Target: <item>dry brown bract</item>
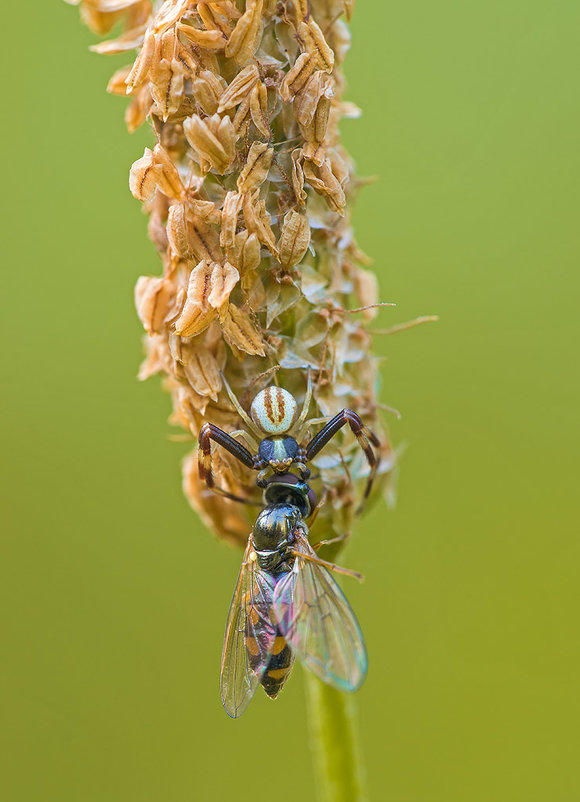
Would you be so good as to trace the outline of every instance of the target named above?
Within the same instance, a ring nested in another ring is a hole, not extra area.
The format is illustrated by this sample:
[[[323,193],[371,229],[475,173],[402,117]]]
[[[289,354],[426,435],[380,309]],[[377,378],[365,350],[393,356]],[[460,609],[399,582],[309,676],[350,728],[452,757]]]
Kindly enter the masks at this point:
[[[354,116],[354,107],[341,101],[344,84],[341,65],[349,44],[349,32],[340,15],[352,15],[352,0],[166,0],[78,0],[84,20],[98,33],[107,33],[121,20],[122,34],[93,48],[102,54],[138,50],[135,61],[114,73],[108,91],[132,98],[125,118],[131,131],[149,118],[157,142],[131,167],[130,190],[150,215],[149,233],[163,261],[163,276],[139,278],[136,290],[137,309],[147,333],[147,357],[139,375],[144,378],[160,371],[173,398],[173,422],[196,434],[204,418],[230,431],[241,425],[222,386],[221,370],[246,407],[254,394],[274,377],[301,401],[309,369],[317,385],[311,416],[330,416],[345,406],[355,408],[384,442],[383,475],[392,469],[392,456],[385,431],[377,419],[376,364],[366,323],[375,314],[372,308],[354,316],[345,310],[373,305],[377,300],[377,282],[354,242],[348,216],[348,196],[353,184],[353,165],[338,139],[337,125],[342,115]],[[315,468],[329,494],[316,525],[320,538],[350,533],[357,495],[367,469],[348,434],[319,458]],[[200,486],[193,458],[186,460],[183,487],[192,504],[219,534],[241,543],[248,533],[248,511]],[[220,484],[238,495],[256,499],[255,476],[221,450],[216,450],[216,467]]]

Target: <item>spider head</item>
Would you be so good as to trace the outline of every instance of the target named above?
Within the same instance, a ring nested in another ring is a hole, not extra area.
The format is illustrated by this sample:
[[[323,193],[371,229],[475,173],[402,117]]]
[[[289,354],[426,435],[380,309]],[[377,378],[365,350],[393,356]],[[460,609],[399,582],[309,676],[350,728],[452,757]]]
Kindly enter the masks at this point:
[[[269,435],[282,435],[289,431],[296,420],[298,409],[297,402],[289,392],[276,386],[271,386],[258,393],[251,404],[250,412],[252,420],[263,432]]]

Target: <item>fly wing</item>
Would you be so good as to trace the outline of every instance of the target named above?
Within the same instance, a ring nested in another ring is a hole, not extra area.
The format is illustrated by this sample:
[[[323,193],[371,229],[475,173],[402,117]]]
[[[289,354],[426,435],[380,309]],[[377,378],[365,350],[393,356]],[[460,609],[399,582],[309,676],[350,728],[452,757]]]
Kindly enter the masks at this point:
[[[250,559],[251,547],[249,542],[244,558],[231,604],[223,644],[221,667],[221,697],[226,712],[233,718],[240,716],[245,710],[252,698],[269,661],[275,641],[277,628],[272,616],[272,598],[275,583],[271,576],[259,568],[254,560]]]
[[[298,539],[295,550],[302,553],[296,556],[292,571],[280,580],[274,591],[274,610],[281,631],[298,658],[323,681],[343,691],[354,691],[362,684],[367,670],[367,655],[359,625],[349,604],[337,583],[326,568],[300,555],[316,556],[306,539]]]

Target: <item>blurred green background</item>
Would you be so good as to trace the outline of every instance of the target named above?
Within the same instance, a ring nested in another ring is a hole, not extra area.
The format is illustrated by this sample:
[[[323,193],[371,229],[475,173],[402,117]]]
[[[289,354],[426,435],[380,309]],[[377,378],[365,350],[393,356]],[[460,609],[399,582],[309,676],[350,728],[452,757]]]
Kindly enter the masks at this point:
[[[363,174],[381,178],[361,194],[355,216],[360,245],[375,258],[384,298],[399,305],[380,314],[381,326],[436,312],[442,321],[376,342],[385,359],[383,400],[404,412],[391,431],[396,442],[409,444],[402,463],[397,511],[376,510],[362,523],[347,556],[348,564],[366,573],[366,584],[346,589],[366,632],[371,672],[358,697],[372,798],[402,802],[570,802],[579,798],[578,477],[578,164],[578,3],[505,0],[390,3],[360,0],[353,21],[354,44],[347,63],[349,98],[364,107],[363,120],[343,124],[344,137]],[[169,402],[156,381],[136,383],[142,332],[132,307],[136,276],[159,273],[158,260],[146,237],[146,221],[127,188],[128,169],[148,140],[146,132],[129,137],[122,124],[124,101],[104,94],[109,75],[124,61],[88,53],[93,38],[65,3],[36,0],[4,7],[1,252],[3,265],[2,556],[2,728],[0,797],[8,802],[183,802],[196,799],[314,799],[299,668],[275,705],[260,693],[243,719],[231,722],[220,707],[218,677],[222,632],[241,556],[207,535],[181,496],[179,461],[186,448],[167,441]]]

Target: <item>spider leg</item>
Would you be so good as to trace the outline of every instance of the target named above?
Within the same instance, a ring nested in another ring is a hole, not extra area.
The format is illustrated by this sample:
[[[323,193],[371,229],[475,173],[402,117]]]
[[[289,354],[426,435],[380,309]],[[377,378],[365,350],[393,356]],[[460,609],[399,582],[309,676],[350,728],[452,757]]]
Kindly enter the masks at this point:
[[[308,373],[306,394],[300,415],[295,424],[297,431],[301,430],[307,417],[312,397],[313,389],[311,371],[309,367]]]
[[[316,425],[323,423],[327,423],[330,417],[326,416],[325,417],[313,418],[307,421],[303,424],[298,432],[296,437],[297,441],[301,444],[308,430],[311,426]]]
[[[258,487],[263,489],[267,487],[267,483],[266,479],[271,470],[268,466],[259,470],[257,478],[256,483]]]
[[[255,464],[254,458],[247,448],[217,426],[206,422],[201,428],[199,433],[198,470],[200,479],[216,494],[235,501],[253,505],[257,503],[231,493],[226,490],[215,485],[212,469],[211,444],[212,440],[224,448],[247,467],[254,468]]]
[[[252,433],[261,439],[261,434],[259,429],[254,422],[242,407],[228,383],[223,373],[220,370],[220,375],[229,398],[241,419],[249,430]]]
[[[302,481],[307,481],[311,478],[311,473],[310,469],[306,466],[305,461],[305,457],[300,457],[295,459],[293,464],[296,466]]]
[[[245,430],[239,429],[229,433],[230,437],[236,439],[243,438],[257,453],[259,445],[251,434]]]
[[[306,447],[306,459],[310,460],[318,454],[321,450],[343,426],[348,424],[365,455],[370,468],[370,472],[362,501],[368,499],[379,464],[379,460],[372,447],[380,447],[380,442],[374,433],[364,425],[359,415],[350,409],[343,409],[325,425],[323,429],[315,435]]]
[[[251,500],[240,496],[235,495],[221,487],[214,485],[209,489],[215,494],[230,500],[248,505],[255,506],[262,506],[260,502]]]

